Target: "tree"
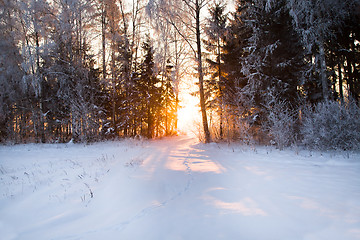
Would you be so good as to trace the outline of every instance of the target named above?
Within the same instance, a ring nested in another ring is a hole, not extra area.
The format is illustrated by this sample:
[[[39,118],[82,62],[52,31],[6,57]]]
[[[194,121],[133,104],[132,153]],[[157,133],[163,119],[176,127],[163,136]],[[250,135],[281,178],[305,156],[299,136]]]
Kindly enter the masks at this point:
[[[125,1],[113,1],[107,8],[107,24],[106,28],[108,31],[107,35],[110,43],[110,76],[107,81],[111,90],[110,105],[108,109],[110,114],[111,122],[110,126],[115,136],[120,136],[137,135],[137,124],[142,121],[138,121],[139,111],[136,107],[138,98],[136,94],[135,86],[139,73],[140,54],[138,49],[141,47],[142,29],[145,26],[143,18],[144,0],[136,0],[130,5],[130,9],[126,7]]]
[[[176,31],[188,44],[190,48],[197,63],[197,73],[199,81],[199,86],[200,104],[204,134],[204,139],[207,143],[211,141],[210,133],[208,125],[205,100],[204,77],[202,54],[202,43],[201,39],[202,35],[201,17],[202,9],[207,5],[208,1],[206,0],[187,0],[177,1],[170,0],[166,1],[160,1],[162,6],[162,11],[166,16],[166,20],[173,26]]]
[[[44,50],[48,48],[47,44],[49,33],[49,29],[54,19],[53,13],[48,2],[41,0],[29,0],[21,2],[19,11],[20,17],[22,45],[22,55],[24,60],[23,67],[25,72],[24,83],[26,85],[28,97],[28,105],[26,108],[31,112],[31,116],[33,128],[33,134],[36,142],[45,142],[46,127],[45,129],[46,114],[45,109],[47,108],[48,98],[46,91],[46,77],[44,74],[43,61]]]
[[[173,82],[179,82],[180,72],[178,67],[181,61],[179,57],[185,50],[177,40],[167,43],[175,45],[175,55],[165,54],[161,62],[162,70],[158,68],[157,58],[152,55],[154,78],[146,77],[142,57],[148,58],[148,52],[144,55],[139,51],[144,29],[151,26],[144,25],[144,0],[134,0],[129,6],[124,1],[102,0],[56,0],[49,2],[45,0],[25,0],[23,1],[4,1],[0,2],[1,12],[1,59],[0,76],[2,89],[0,97],[1,103],[0,115],[1,135],[5,138],[18,142],[25,141],[43,142],[48,141],[94,141],[102,134],[112,132],[115,137],[143,134],[152,137],[170,133],[173,129],[174,87]],[[147,83],[147,93],[154,91],[150,104],[136,104],[140,103],[136,84],[152,78],[155,84]],[[100,40],[102,46],[101,53],[97,59],[92,48],[97,42],[93,39]],[[101,73],[96,67],[96,61],[101,63]],[[148,109],[147,115],[142,115],[144,108]],[[146,134],[142,130],[147,129],[151,132]],[[176,71],[172,70],[170,66],[176,66]],[[161,78],[157,77],[160,71]]]
[[[21,112],[21,106],[20,104],[24,95],[21,83],[24,73],[21,65],[23,61],[18,47],[18,41],[15,29],[18,23],[15,12],[16,13],[18,6],[16,1],[9,0],[9,1],[0,1],[0,141],[8,139],[16,140],[19,136],[21,128],[25,128],[25,126],[19,126],[18,120],[17,118]]]
[[[165,135],[171,135],[175,133],[177,129],[177,119],[178,101],[178,97],[177,93],[176,88],[174,85],[175,82],[174,79],[176,72],[173,72],[173,70],[174,66],[169,63],[171,62],[167,61],[166,69],[165,72],[162,76],[162,94],[163,108],[165,112],[164,114],[165,122]]]
[[[330,95],[327,71],[326,54],[326,42],[334,40],[334,32],[338,32],[346,19],[352,11],[358,7],[359,2],[356,0],[322,0],[318,1],[306,0],[303,1],[293,0],[288,1],[290,12],[294,22],[295,28],[300,34],[304,48],[306,49],[309,57],[308,60],[310,63],[307,77],[312,79],[312,81],[319,81],[319,85],[321,86],[322,99],[327,100]],[[320,98],[315,95],[311,98]],[[319,74],[319,78],[315,76]]]
[[[180,90],[179,87],[180,83],[189,73],[187,64],[189,64],[188,53],[190,49],[189,44],[178,33],[177,29],[185,30],[185,24],[180,22],[175,25],[173,25],[169,19],[169,8],[174,7],[169,1],[163,0],[159,0],[155,1],[149,1],[147,8],[147,13],[151,20],[152,26],[158,35],[158,39],[156,43],[157,50],[155,60],[160,63],[159,69],[163,85],[167,87],[165,99],[168,99],[167,104],[173,108],[170,112],[167,112],[169,116],[164,118],[167,119],[172,118],[174,114],[174,128],[171,132],[170,127],[166,127],[171,135],[177,128],[177,113],[180,106],[179,103],[179,94]],[[173,2],[176,4],[180,4],[180,2]],[[169,121],[167,125],[171,125]],[[175,106],[172,106],[173,102]],[[171,6],[167,5],[171,4]]]
[[[122,54],[121,50],[123,43],[123,37],[124,31],[121,27],[121,20],[125,21],[126,20],[121,18],[120,10],[116,2],[117,1],[107,1],[105,9],[106,13],[108,36],[110,44],[110,71],[109,78],[107,79],[111,93],[110,101],[111,109],[110,111],[111,115],[111,127],[115,136],[119,136],[118,128],[122,121],[120,120],[119,111],[120,96],[123,87],[121,82],[120,75],[122,60],[121,62]]]
[[[248,79],[248,83],[240,93],[246,100],[246,104],[250,104],[249,108],[253,108],[258,109],[253,114],[266,121],[266,98],[270,90],[288,103],[289,107],[296,104],[297,92],[303,64],[303,54],[299,38],[297,34],[292,27],[291,17],[284,1],[275,1],[255,0],[249,9],[251,12],[248,21],[249,25],[252,29],[252,35],[249,41],[248,49],[250,54],[244,58],[245,65],[243,65],[242,71]]]
[[[223,64],[223,56],[224,40],[226,32],[226,28],[227,16],[224,12],[227,5],[216,2],[209,8],[210,18],[207,19],[207,27],[204,29],[208,40],[204,40],[206,50],[212,54],[215,59],[209,58],[206,59],[209,65],[211,73],[211,77],[208,89],[215,89],[215,93],[209,93],[209,95],[215,94],[215,100],[214,105],[217,105],[219,116],[219,138],[222,139],[223,137],[223,109],[224,105],[223,96],[224,83]]]
[[[153,138],[160,131],[157,131],[161,122],[158,120],[161,119],[161,112],[163,105],[162,98],[164,94],[160,79],[158,77],[155,71],[154,52],[151,41],[148,36],[145,42],[144,42],[142,47],[144,52],[144,59],[140,65],[140,71],[138,80],[136,82],[136,87],[138,98],[138,102],[137,107],[140,111],[138,112],[140,121],[145,121],[146,125],[146,133],[144,135],[149,138]],[[145,129],[142,129],[143,132]]]
[[[253,137],[268,129],[268,123],[277,103],[282,103],[282,108],[291,113],[296,109],[298,101],[298,92],[304,67],[304,54],[299,36],[293,27],[291,17],[285,1],[277,1],[255,0],[248,1],[238,0],[236,11],[233,15],[224,39],[224,52],[223,56],[224,62],[224,87],[223,91],[224,101],[227,105],[232,119],[232,132],[243,132],[238,137],[246,139],[250,131]]]
[[[228,140],[234,140],[239,138],[240,136],[239,126],[244,126],[247,124],[241,119],[247,115],[245,107],[244,107],[241,99],[238,94],[239,90],[244,88],[247,83],[247,79],[241,70],[244,63],[243,58],[248,55],[247,47],[251,34],[251,28],[246,24],[246,20],[248,17],[248,11],[249,5],[247,1],[239,0],[236,3],[236,8],[234,12],[230,14],[228,26],[226,28],[226,32],[223,41],[223,51],[222,56],[223,62],[222,73],[223,71],[222,92],[223,109],[225,120],[223,128],[225,136]]]
[[[359,28],[360,15],[358,11],[355,10],[360,8],[360,1],[357,8],[350,9],[347,17],[345,18],[340,30],[338,30],[339,26],[334,26],[332,31],[334,32],[334,41],[327,41],[326,47],[327,51],[326,60],[328,64],[329,74],[331,77],[333,99],[338,99],[343,102],[348,97],[352,98],[359,103],[360,97],[360,90],[359,85],[360,81],[359,68],[360,60],[357,56],[360,50],[358,42],[360,41],[360,26]],[[347,95],[344,89],[346,85],[349,93]]]
[[[60,0],[55,2],[59,8],[57,17],[53,24],[53,29],[51,37],[54,44],[48,55],[48,67],[45,74],[54,81],[53,87],[56,94],[55,105],[49,110],[53,113],[54,121],[60,123],[61,133],[63,142],[70,138],[76,141],[91,141],[99,134],[100,122],[98,113],[101,111],[101,102],[96,102],[95,97],[101,87],[99,84],[97,71],[94,67],[93,57],[90,53],[90,47],[87,42],[88,40],[88,29],[93,22],[93,7],[90,2],[79,0]],[[63,128],[68,129],[63,133]]]

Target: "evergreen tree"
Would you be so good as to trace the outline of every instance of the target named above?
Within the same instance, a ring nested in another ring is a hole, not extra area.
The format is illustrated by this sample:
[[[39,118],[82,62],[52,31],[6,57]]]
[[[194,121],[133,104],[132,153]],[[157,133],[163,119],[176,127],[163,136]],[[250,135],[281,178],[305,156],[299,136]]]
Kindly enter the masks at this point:
[[[283,101],[287,102],[289,108],[293,108],[296,105],[302,70],[303,65],[303,53],[299,38],[292,26],[292,20],[287,9],[285,0],[276,1],[254,0],[249,10],[249,18],[247,21],[252,30],[252,34],[247,47],[250,54],[243,58],[244,62],[242,67],[242,71],[248,80],[246,86],[240,91],[240,95],[248,109],[253,109],[252,115],[252,119],[257,119],[261,122],[266,122],[267,116],[267,102],[272,96],[276,96]]]
[[[171,135],[176,133],[177,128],[176,124],[177,118],[177,102],[175,86],[174,81],[174,77],[175,73],[173,71],[174,65],[173,67],[168,59],[165,71],[161,79],[161,113],[161,118],[159,118],[159,122],[163,122],[164,128],[164,135]]]
[[[223,135],[223,110],[224,106],[223,95],[224,84],[223,63],[223,43],[226,31],[227,16],[225,12],[226,5],[218,2],[215,2],[213,6],[211,6],[209,10],[210,14],[205,32],[208,40],[203,40],[205,45],[206,50],[214,57],[205,59],[209,65],[211,75],[206,88],[208,92],[207,94],[210,99],[208,99],[210,108],[215,108],[219,115],[219,138],[222,139]]]
[[[308,66],[307,71],[304,71],[306,80],[304,84],[304,89],[308,95],[308,99],[312,102],[329,99],[330,95],[330,85],[327,59],[326,58],[329,52],[327,48],[328,43],[336,40],[336,33],[341,32],[346,20],[351,16],[358,15],[359,1],[357,0],[318,0],[320,1],[306,0],[301,1],[295,0],[287,0],[296,31],[300,34],[303,47],[306,51]]]
[[[246,0],[238,0],[236,3],[236,11],[232,14],[232,18],[229,20],[229,24],[224,40],[224,47],[223,45],[224,52],[222,57],[224,62],[223,67],[224,76],[223,102],[228,106],[227,110],[234,114],[235,109],[241,104],[237,95],[237,90],[241,89],[247,84],[247,80],[241,70],[244,63],[242,59],[248,55],[247,47],[251,33],[251,28],[246,24],[246,20],[248,13],[248,8],[249,6]]]
[[[136,84],[136,88],[138,92],[138,98],[139,102],[138,107],[139,118],[146,123],[146,132],[140,132],[149,138],[153,138],[155,135],[156,121],[159,113],[159,109],[161,105],[161,89],[159,85],[159,80],[156,75],[154,71],[155,66],[153,49],[150,38],[148,36],[145,42],[144,42],[142,47],[144,52],[144,59],[140,66],[140,71],[138,80]]]
[[[340,30],[337,30],[338,26],[334,26],[333,31],[335,33],[334,40],[327,43],[327,58],[328,66],[330,70],[329,74],[332,78],[331,85],[332,83],[332,88],[333,98],[344,101],[345,95],[344,87],[346,86],[349,91],[350,98],[354,99],[358,104],[360,101],[360,58],[358,57],[360,52],[360,25],[359,27],[360,13],[353,9],[349,9],[348,17],[345,18]],[[360,7],[360,2],[358,6]]]

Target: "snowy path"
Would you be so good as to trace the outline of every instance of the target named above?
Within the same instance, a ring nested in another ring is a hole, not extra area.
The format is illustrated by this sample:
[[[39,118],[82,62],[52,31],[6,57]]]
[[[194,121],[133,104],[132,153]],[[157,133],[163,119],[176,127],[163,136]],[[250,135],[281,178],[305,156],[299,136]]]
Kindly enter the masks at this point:
[[[99,143],[87,146],[79,145],[22,145],[10,147],[0,146],[0,239],[129,239],[166,240],[177,239],[196,240],[200,239],[297,240],[317,240],[360,239],[360,154],[345,157],[341,155],[284,152],[263,148],[252,150],[214,144],[207,145],[199,144],[193,138],[175,137],[161,140],[140,142],[134,141]]]

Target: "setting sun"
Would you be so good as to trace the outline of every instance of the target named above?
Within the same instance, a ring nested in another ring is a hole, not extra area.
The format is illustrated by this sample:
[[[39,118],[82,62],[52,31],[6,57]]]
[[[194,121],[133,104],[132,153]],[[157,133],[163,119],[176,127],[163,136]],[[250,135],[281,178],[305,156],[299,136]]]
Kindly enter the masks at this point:
[[[196,129],[195,129],[201,119],[200,114],[199,100],[198,97],[194,96],[191,94],[196,86],[190,80],[182,83],[182,90],[180,93],[180,108],[178,111],[178,130],[183,133],[190,134],[194,133]]]

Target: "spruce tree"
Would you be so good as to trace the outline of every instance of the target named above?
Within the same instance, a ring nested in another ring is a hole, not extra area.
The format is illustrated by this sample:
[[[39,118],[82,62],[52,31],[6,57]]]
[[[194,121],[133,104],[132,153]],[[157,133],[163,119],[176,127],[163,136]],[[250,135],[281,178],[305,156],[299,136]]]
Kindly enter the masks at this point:
[[[203,39],[206,50],[210,53],[210,57],[206,59],[206,60],[209,65],[209,71],[211,75],[206,88],[208,92],[207,94],[208,98],[208,107],[214,109],[218,112],[219,116],[219,138],[222,139],[223,137],[223,117],[224,113],[223,111],[224,107],[223,94],[224,85],[223,62],[223,43],[226,31],[227,16],[225,12],[226,5],[216,2],[209,8],[210,17],[207,21],[207,26],[204,30],[208,39],[204,40]]]
[[[303,60],[304,54],[301,46],[299,37],[293,28],[291,19],[285,0],[276,1],[254,0],[249,10],[249,17],[247,21],[252,30],[252,34],[247,47],[250,53],[243,60],[242,71],[248,80],[246,86],[240,91],[240,95],[246,100],[245,104],[249,109],[253,109],[252,115],[253,119],[257,119],[261,122],[265,122],[267,118],[267,102],[272,96],[276,96],[281,100],[287,102],[289,109],[296,105],[302,70],[304,64]]]
[[[238,105],[241,104],[240,101],[237,90],[242,89],[246,85],[247,81],[242,71],[242,66],[244,63],[242,59],[248,55],[247,47],[251,33],[251,28],[245,23],[248,12],[248,5],[247,1],[241,0],[236,1],[236,10],[230,19],[224,39],[223,53],[222,57],[224,62],[223,67],[224,76],[222,93],[224,102],[229,108],[233,115]]]
[[[146,124],[146,129],[142,129],[142,133],[149,138],[153,138],[155,135],[155,128],[156,122],[158,115],[161,102],[161,90],[158,85],[159,81],[154,72],[154,65],[155,67],[153,49],[150,38],[148,36],[146,40],[142,46],[144,53],[144,59],[140,66],[140,71],[138,80],[136,86],[138,93],[138,108],[139,110],[138,113],[142,123],[144,120]]]

